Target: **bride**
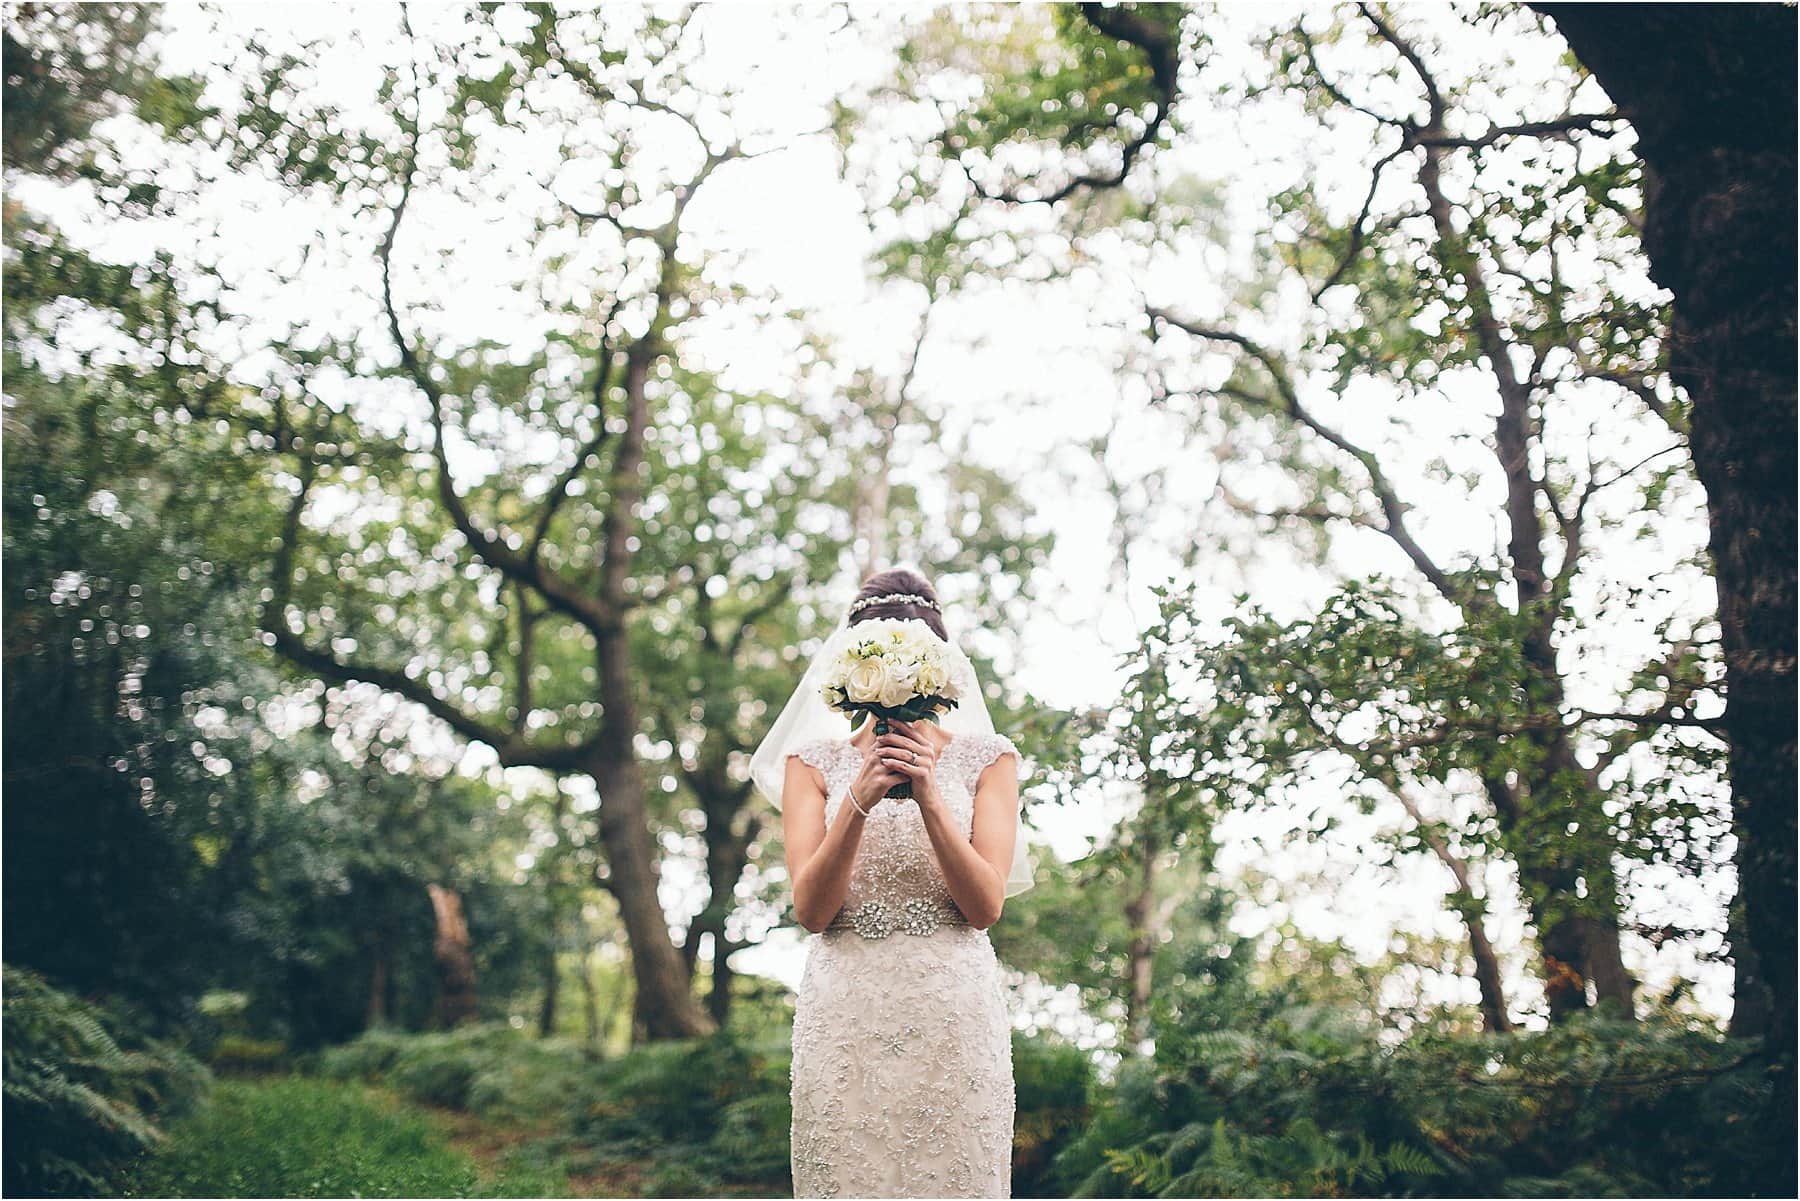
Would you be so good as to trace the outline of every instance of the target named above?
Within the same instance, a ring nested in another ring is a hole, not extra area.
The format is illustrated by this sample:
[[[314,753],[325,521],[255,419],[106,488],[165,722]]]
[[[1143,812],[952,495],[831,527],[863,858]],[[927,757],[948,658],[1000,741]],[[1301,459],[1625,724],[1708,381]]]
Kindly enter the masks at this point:
[[[934,590],[917,572],[895,570],[870,575],[752,758],[753,783],[782,813],[795,916],[810,933],[793,1029],[791,1163],[796,1197],[1010,1197],[1014,1093],[1009,1016],[988,929],[1001,915],[1004,898],[1031,886],[1030,866],[1018,827],[1019,754],[1009,738],[994,731],[972,664],[948,636]],[[917,621],[948,645],[962,700],[936,723],[894,722],[879,736],[869,716],[846,734],[846,715],[828,708],[820,692],[824,671],[857,623],[877,618]],[[911,784],[911,797],[885,796],[899,783]]]

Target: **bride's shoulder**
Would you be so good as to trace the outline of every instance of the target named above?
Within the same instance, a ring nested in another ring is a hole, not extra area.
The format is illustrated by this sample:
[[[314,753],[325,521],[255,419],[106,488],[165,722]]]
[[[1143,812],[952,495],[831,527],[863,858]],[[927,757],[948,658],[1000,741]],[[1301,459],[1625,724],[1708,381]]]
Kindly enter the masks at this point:
[[[841,753],[841,748],[848,745],[848,740],[831,737],[819,737],[796,746],[787,753],[823,771],[829,768]]]
[[[1023,756],[1011,739],[1006,735],[996,732],[992,732],[975,736],[972,741],[969,750],[976,763],[978,771],[984,770],[1004,755],[1010,753],[1022,764]]]

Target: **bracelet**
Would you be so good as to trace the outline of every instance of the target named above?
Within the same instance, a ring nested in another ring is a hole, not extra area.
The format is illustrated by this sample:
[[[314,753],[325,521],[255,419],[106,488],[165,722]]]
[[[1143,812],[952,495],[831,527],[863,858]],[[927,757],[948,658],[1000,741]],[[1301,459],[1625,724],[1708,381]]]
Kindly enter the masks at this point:
[[[870,812],[862,807],[858,800],[854,791],[853,783],[846,788],[849,798],[854,807],[866,818],[871,816]]]

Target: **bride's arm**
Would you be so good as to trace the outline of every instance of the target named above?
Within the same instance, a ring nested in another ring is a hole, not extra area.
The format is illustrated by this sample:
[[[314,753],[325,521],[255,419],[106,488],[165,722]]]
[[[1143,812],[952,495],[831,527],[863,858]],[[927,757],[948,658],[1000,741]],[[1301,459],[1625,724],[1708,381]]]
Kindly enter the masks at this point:
[[[813,933],[823,931],[843,906],[865,818],[855,804],[842,803],[829,832],[824,823],[825,796],[817,774],[795,755],[787,758],[782,807],[787,868],[793,887],[793,904],[796,918],[802,926]]]
[[[1017,836],[1020,803],[1017,758],[1003,753],[978,778],[973,803],[972,832],[966,839],[957,828],[941,798],[920,806],[926,829],[939,862],[948,891],[971,925],[984,930],[997,922],[1003,909],[1006,882]]]

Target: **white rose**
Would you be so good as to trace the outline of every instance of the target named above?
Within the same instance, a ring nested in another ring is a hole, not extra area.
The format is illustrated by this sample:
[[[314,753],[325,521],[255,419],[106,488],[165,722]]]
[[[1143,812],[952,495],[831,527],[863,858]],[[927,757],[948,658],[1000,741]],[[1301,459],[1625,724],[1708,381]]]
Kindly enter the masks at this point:
[[[914,685],[919,693],[925,695],[946,695],[944,689],[948,686],[949,674],[943,666],[936,662],[927,662],[920,665],[914,677]]]
[[[850,701],[863,704],[886,702],[879,699],[883,693],[891,687],[888,665],[878,657],[859,661],[849,672],[845,682],[845,687]]]
[[[959,656],[946,654],[943,666],[948,678],[939,694],[951,700],[961,700],[965,695],[970,678],[969,673],[970,668],[966,660]]]
[[[899,707],[915,695],[914,672],[903,668],[890,668],[886,682],[880,691],[879,703],[888,707]]]

